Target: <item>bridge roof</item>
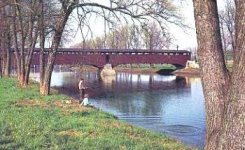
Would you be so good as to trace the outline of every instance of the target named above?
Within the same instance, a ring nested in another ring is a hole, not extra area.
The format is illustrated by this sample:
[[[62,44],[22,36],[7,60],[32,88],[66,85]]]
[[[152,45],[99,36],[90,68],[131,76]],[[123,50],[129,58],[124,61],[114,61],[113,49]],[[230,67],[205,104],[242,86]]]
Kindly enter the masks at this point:
[[[163,50],[155,49],[151,50],[147,49],[90,49],[74,48],[59,48],[58,52],[97,52],[106,53],[110,52],[108,53],[114,53],[112,52],[117,53],[191,53],[190,51],[184,50]],[[37,51],[39,50],[37,49],[36,49]]]
[[[57,52],[59,53],[66,52],[85,52],[85,53],[89,52],[92,53],[90,52],[107,53],[188,53],[190,54],[191,52],[187,50],[163,50],[155,49],[151,50],[147,49],[90,49],[74,48],[59,48]],[[35,48],[34,52],[39,52],[40,50],[40,48]],[[4,53],[1,50],[2,48],[0,47],[0,54]],[[48,49],[45,49],[46,52],[48,52]],[[11,49],[11,51],[14,51],[14,49]]]

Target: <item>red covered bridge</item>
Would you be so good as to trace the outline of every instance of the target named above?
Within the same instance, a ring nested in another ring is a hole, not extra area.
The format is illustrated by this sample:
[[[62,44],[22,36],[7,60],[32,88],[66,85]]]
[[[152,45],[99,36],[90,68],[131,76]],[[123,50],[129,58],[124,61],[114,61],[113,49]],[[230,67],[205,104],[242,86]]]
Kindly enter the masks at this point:
[[[183,50],[142,50],[144,49],[136,50],[130,50],[118,49],[114,50],[110,49],[81,49],[61,48],[57,53],[55,63],[57,65],[63,65],[72,64],[70,65],[78,64],[82,64],[91,65],[96,67],[101,68],[106,64],[108,63],[112,65],[114,67],[121,64],[172,64],[176,66],[177,67],[185,67],[186,61],[191,59],[191,54],[189,51]],[[34,52],[34,55],[32,60],[32,64],[34,65],[38,65],[39,63],[39,51],[37,48]],[[46,54],[49,52],[45,52]]]

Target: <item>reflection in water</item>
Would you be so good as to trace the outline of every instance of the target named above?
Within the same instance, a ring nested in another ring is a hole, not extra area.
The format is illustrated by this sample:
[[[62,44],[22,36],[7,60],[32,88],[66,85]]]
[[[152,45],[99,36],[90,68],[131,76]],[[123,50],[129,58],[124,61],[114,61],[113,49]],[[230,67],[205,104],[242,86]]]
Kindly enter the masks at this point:
[[[101,76],[101,80],[104,87],[108,89],[112,89],[112,86],[116,80],[116,76]]]
[[[125,73],[117,73],[116,77],[104,78],[100,78],[97,73],[83,73],[85,74],[66,72],[57,72],[52,74],[52,86],[53,86],[74,97],[78,97],[78,90],[77,86],[79,78],[82,77],[85,79],[85,84],[90,88],[86,91],[90,96],[90,101],[97,107],[105,111],[112,113],[121,119],[138,126],[155,131],[165,133],[182,141],[187,144],[197,146],[203,149],[205,130],[205,119],[204,100],[202,90],[201,82],[199,78],[185,78],[173,76],[149,75],[145,75]]]

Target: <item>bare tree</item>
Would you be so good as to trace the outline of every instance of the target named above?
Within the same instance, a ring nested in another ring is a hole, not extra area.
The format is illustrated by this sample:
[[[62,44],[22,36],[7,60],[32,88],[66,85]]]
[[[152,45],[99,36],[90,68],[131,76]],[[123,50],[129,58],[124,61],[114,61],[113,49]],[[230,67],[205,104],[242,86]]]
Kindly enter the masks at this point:
[[[45,28],[46,26],[44,24],[44,4],[43,0],[39,0],[38,3],[39,1],[39,11],[37,11],[41,14],[39,14],[38,23],[38,30],[39,40],[40,50],[39,59],[40,75],[39,79],[40,77],[40,85],[39,87],[41,92],[41,87],[43,87],[44,73],[45,65],[44,61],[45,63],[44,51],[45,53]]]
[[[130,33],[129,38],[129,48],[133,49],[132,48],[138,49],[136,48],[141,48],[140,36],[141,38],[140,33],[141,33],[139,27],[135,25],[134,25],[130,27],[129,28],[130,31],[129,35]]]
[[[0,3],[0,8],[4,8],[5,7],[9,4],[8,1],[9,0],[2,0]]]
[[[222,38],[224,51],[228,50],[226,49],[234,50],[235,48],[235,5],[233,0],[225,0],[225,6],[224,10],[220,11],[219,14],[220,23],[221,31]]]
[[[12,34],[12,38],[14,46],[16,62],[17,67],[17,71],[19,82],[22,87],[26,87],[28,83],[29,79],[30,68],[32,56],[36,44],[37,36],[37,29],[36,25],[37,19],[37,15],[34,10],[38,7],[37,1],[12,0],[9,4],[10,8],[12,12],[11,17],[12,17],[11,28],[10,30]]]
[[[149,22],[142,28],[143,32],[143,39],[146,50],[147,49],[153,50],[154,49],[162,49],[168,47],[169,47],[170,42],[171,40],[170,36],[167,31],[164,30],[166,29],[160,29],[156,23],[154,22]]]
[[[3,61],[2,63],[3,55],[3,49],[2,51],[3,47],[3,40],[2,36],[4,27],[3,21],[3,17],[1,7],[0,10],[0,23],[1,21],[0,26],[0,77],[2,77],[2,73],[3,71],[2,67]],[[0,5],[2,5],[1,2]]]
[[[158,28],[156,23],[149,23],[151,24],[141,29],[142,32],[140,32],[140,26],[132,25],[131,26],[127,25],[118,28],[109,33],[106,33],[106,38],[105,36],[99,37],[94,38],[96,39],[87,40],[73,46],[72,47],[92,48],[92,49],[97,48],[101,48],[122,49],[163,49],[168,47],[170,43],[171,39],[169,34],[165,31],[164,31],[159,28]],[[87,45],[85,47],[81,46],[83,45]],[[105,42],[107,44],[102,44]]]
[[[107,48],[116,49],[128,49],[129,47],[129,31],[128,26],[124,26],[120,27],[117,27],[119,28],[115,29],[111,32],[107,34],[106,42],[106,46]]]
[[[0,49],[1,56],[0,54],[1,60],[1,74],[2,72],[3,76],[8,77],[10,74],[10,57],[11,59],[10,50],[10,45],[11,45],[9,28],[10,22],[8,21],[10,21],[8,17],[8,10],[5,4],[1,9],[0,7],[0,23],[1,21],[0,28]]]
[[[244,131],[245,124],[244,120],[245,116],[244,93],[245,71],[244,67],[245,61],[245,36],[244,38],[245,30],[245,26],[244,22],[245,14],[245,3],[241,0],[235,0],[236,7],[235,34],[235,53],[232,73],[228,73],[225,63],[223,50],[222,46],[217,6],[217,2],[212,0],[193,0],[194,6],[198,45],[198,53],[202,74],[202,80],[205,99],[206,113],[206,123],[207,127],[206,136],[206,141],[205,150],[227,150],[244,149],[245,147],[244,143],[245,139],[245,129]]]
[[[117,22],[122,20],[126,21],[131,19],[136,20],[140,22],[144,22],[146,20],[150,18],[158,21],[159,25],[164,26],[166,22],[169,22],[177,24],[181,24],[180,17],[176,15],[176,10],[172,7],[170,7],[170,1],[166,0],[157,1],[139,0],[129,0],[125,1],[109,0],[110,5],[105,5],[105,4],[87,1],[69,0],[58,0],[57,8],[59,8],[57,15],[57,19],[53,28],[52,43],[48,56],[47,61],[46,70],[45,68],[44,78],[40,88],[40,93],[44,95],[49,94],[50,89],[50,85],[51,75],[53,68],[55,60],[55,55],[58,50],[63,32],[68,19],[73,10],[78,9],[82,12],[83,23],[87,19],[88,19],[87,15],[94,14],[103,18],[109,22],[114,22],[110,18],[115,17]],[[112,16],[108,17],[110,13]]]

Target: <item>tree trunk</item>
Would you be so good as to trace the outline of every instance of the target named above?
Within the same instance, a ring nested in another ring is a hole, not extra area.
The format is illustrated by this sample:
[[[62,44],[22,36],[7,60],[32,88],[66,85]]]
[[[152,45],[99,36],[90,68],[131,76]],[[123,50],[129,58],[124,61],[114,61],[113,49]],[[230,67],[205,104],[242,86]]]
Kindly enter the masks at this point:
[[[38,30],[36,29],[34,29],[34,24],[32,20],[33,20],[32,14],[30,17],[29,24],[29,31],[28,35],[29,39],[28,37],[29,47],[27,48],[29,48],[27,53],[25,65],[25,79],[24,83],[26,86],[29,82],[29,78],[30,72],[31,62],[36,43],[38,34]],[[35,35],[32,35],[33,34]]]
[[[40,59],[40,91],[42,91],[43,84],[44,80],[44,71],[45,67],[44,62],[45,62],[44,57],[44,47],[41,47],[39,59]]]
[[[16,3],[15,8],[16,6],[16,12],[18,19],[20,34],[21,45],[20,48],[20,58],[19,56],[20,62],[20,78],[19,83],[21,87],[26,87],[27,85],[25,81],[25,76],[26,72],[25,67],[25,51],[26,35],[24,30],[23,19],[23,14],[21,12],[20,7],[21,6],[17,5],[18,4],[16,0],[15,1]]]
[[[45,74],[44,79],[42,85],[40,85],[40,94],[42,95],[46,95],[50,94],[50,87],[51,77],[54,65],[55,57],[55,53],[51,52],[50,52],[48,56],[48,60],[47,65],[45,70]]]
[[[2,58],[0,54],[0,78],[2,78]],[[1,53],[1,51],[0,52]],[[1,49],[0,49],[1,50]]]
[[[17,40],[18,42],[17,35],[16,24],[16,20],[15,16],[16,16],[15,10],[13,10],[13,17],[14,15],[11,26],[9,27],[11,27],[11,31],[13,35],[12,35],[14,47],[14,52],[15,50],[14,55],[16,60],[15,61],[17,76],[18,80],[20,80],[20,60],[19,51],[18,44]]]
[[[235,47],[235,52],[233,70],[230,79],[229,78],[225,65],[224,57],[221,44],[219,27],[218,25],[217,2],[212,0],[193,0],[194,4],[195,16],[198,44],[198,52],[200,60],[200,64],[202,69],[202,79],[205,99],[206,109],[207,130],[206,137],[206,144],[205,149],[210,150],[241,150],[245,149],[245,124],[244,120],[245,116],[245,91],[244,93],[245,85],[245,43],[245,26],[244,22],[245,18],[245,3],[241,0],[236,0],[236,23],[235,30],[236,28]]]
[[[42,95],[46,95],[50,94],[50,85],[51,77],[54,65],[55,60],[55,56],[57,51],[60,44],[61,39],[63,31],[65,27],[67,21],[72,10],[73,9],[68,9],[70,10],[65,11],[63,15],[62,15],[60,19],[57,23],[56,26],[56,28],[52,42],[51,51],[49,53],[46,67],[44,75],[44,79],[42,84],[40,84],[40,94]]]
[[[6,77],[8,77],[10,74],[10,48],[11,46],[10,39],[11,41],[10,32],[9,24],[10,26],[10,21],[7,17],[7,9],[3,8],[1,9],[0,7],[0,13],[1,13],[3,18],[5,18],[2,21],[2,25],[3,25],[0,32],[1,32],[1,38],[0,36],[1,44],[0,42],[2,49],[3,54],[2,57],[2,75]]]
[[[45,64],[44,53],[44,44],[43,47],[41,47],[39,59],[40,59],[40,93],[43,95],[48,95],[43,93],[47,93],[45,92],[41,92],[45,89],[43,89],[44,79],[44,72],[45,66],[44,62]]]
[[[227,101],[227,97],[228,79],[229,79],[227,70],[225,65],[224,56],[222,48],[222,44],[219,23],[218,14],[216,1],[212,0],[193,0],[194,8],[195,20],[197,36],[198,46],[198,55],[200,59],[200,63],[202,74],[201,73],[205,99],[206,115],[206,142],[205,149],[210,150],[217,150],[218,148],[219,138],[221,133],[221,129],[223,125],[224,117],[224,108]]]
[[[43,0],[39,0],[39,3],[40,7],[38,7],[42,10],[40,10],[41,14],[39,20],[38,19],[39,30],[40,46],[40,54],[39,58],[40,64],[39,63],[40,67],[40,92],[42,95],[44,95],[43,93],[47,93],[45,92],[42,93],[41,90],[42,92],[43,90],[44,74],[45,64],[44,54],[45,42],[44,20],[44,7]]]
[[[244,44],[245,39],[244,34],[245,36],[245,26],[244,22],[245,18],[245,5],[244,1],[240,0],[236,0],[236,38],[235,50],[236,52],[234,58],[233,72],[232,73],[231,84],[229,90],[229,99],[227,103],[226,111],[225,116],[226,119],[223,126],[223,131],[222,138],[220,144],[220,149],[242,150],[245,149],[245,113],[245,90],[244,92],[245,86],[245,65],[244,67],[245,61],[245,42]]]
[[[10,71],[11,67],[11,37],[9,31],[7,34],[7,43],[6,56],[6,60],[4,68],[4,75],[5,77],[9,77],[10,75],[10,73],[11,69]]]
[[[15,55],[18,57],[17,63],[18,62],[20,71],[19,74],[19,83],[21,87],[27,87],[29,80],[29,75],[30,71],[31,61],[37,38],[37,30],[35,26],[36,25],[35,21],[36,23],[35,17],[37,16],[36,14],[28,10],[26,10],[17,3],[20,1],[14,0],[15,3],[14,8],[14,18],[16,19],[15,24],[17,24],[18,29],[18,33],[16,30],[13,30],[15,35],[15,45],[20,44],[20,52]],[[23,2],[23,4],[25,4],[30,7],[35,8],[36,2],[30,2]],[[18,36],[20,38],[17,40]],[[19,43],[16,42],[19,40]]]
[[[3,39],[4,38],[3,42],[5,42],[1,45],[3,45],[3,50],[2,65],[2,73],[4,77],[9,77],[10,73],[10,56],[11,58],[10,53],[10,44],[8,40],[11,40],[9,39],[8,38],[8,32],[7,34],[5,31],[4,35]]]
[[[1,54],[0,52],[1,62],[1,74],[4,75],[5,66],[6,62],[6,56],[7,58],[6,53],[7,53],[6,46],[6,32],[2,31],[0,31],[0,42],[1,52],[0,50]]]
[[[54,38],[52,46],[47,59],[47,64],[45,69],[44,76],[42,84],[40,84],[40,94],[42,95],[46,95],[50,94],[50,87],[51,77],[54,65],[56,52],[57,52],[58,48],[61,38],[62,32],[61,32],[57,32]],[[62,29],[63,32],[63,30],[65,26],[65,23]]]
[[[24,46],[25,42],[23,41],[22,41],[20,53],[20,78],[19,83],[21,87],[26,87],[27,85],[25,81],[25,76],[26,72],[25,67],[25,61]]]
[[[25,81],[24,81],[27,86],[29,83],[29,77],[30,73],[31,63],[32,58],[34,49],[36,47],[32,46],[29,51],[30,51],[26,59],[25,70]]]

